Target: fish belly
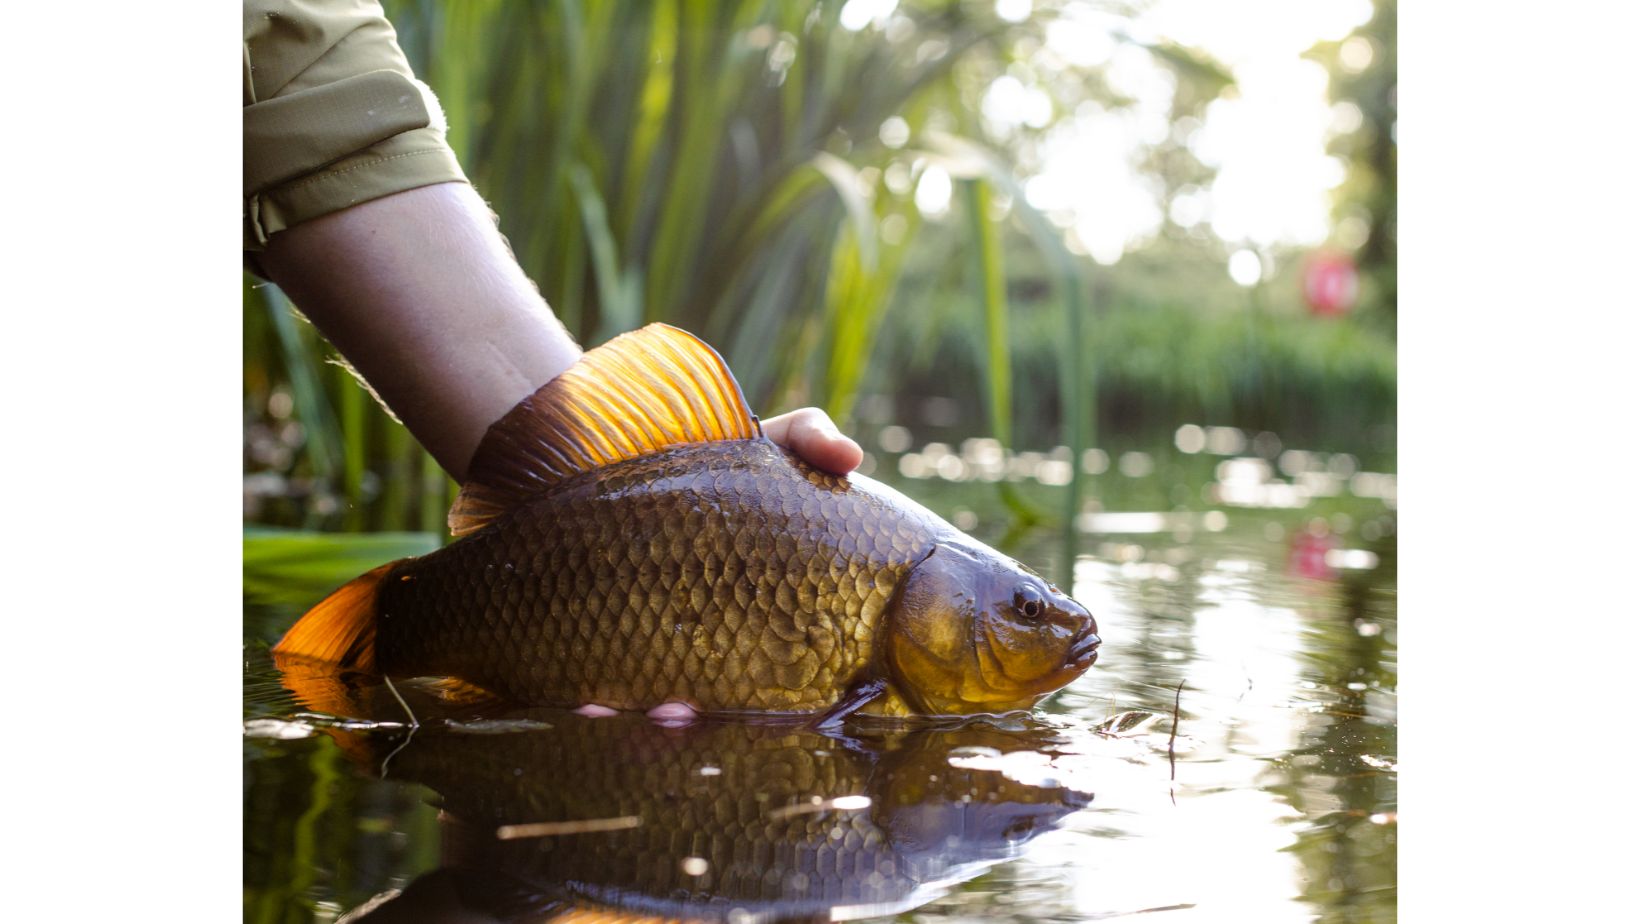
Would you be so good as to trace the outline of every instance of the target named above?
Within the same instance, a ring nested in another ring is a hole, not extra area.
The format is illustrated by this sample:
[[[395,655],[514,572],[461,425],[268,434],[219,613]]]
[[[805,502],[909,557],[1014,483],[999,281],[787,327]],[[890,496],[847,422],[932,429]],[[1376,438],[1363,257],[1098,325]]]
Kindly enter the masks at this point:
[[[403,563],[390,572],[377,599],[377,663],[388,675],[449,675],[531,704],[571,706],[592,703],[633,710],[678,700],[707,711],[811,712],[826,709],[871,668],[878,623],[903,576],[931,549],[944,524],[927,511],[874,483],[822,473],[763,439],[678,447],[588,472],[534,497],[481,530],[434,554]]]

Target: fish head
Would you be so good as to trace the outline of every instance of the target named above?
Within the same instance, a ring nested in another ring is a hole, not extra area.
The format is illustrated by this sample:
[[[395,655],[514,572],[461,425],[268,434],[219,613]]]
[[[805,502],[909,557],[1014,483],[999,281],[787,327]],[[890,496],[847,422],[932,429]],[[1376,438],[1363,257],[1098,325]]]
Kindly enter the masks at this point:
[[[889,673],[910,707],[924,714],[980,714],[1023,710],[1078,677],[1094,663],[1100,641],[1095,620],[1087,609],[1012,559],[983,546],[942,541],[909,573],[891,613],[885,661]]]

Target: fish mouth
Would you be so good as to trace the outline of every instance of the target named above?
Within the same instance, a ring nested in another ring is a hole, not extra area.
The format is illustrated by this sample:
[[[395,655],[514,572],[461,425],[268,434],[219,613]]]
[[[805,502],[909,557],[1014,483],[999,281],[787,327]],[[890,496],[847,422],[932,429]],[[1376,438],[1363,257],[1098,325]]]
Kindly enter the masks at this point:
[[[1083,668],[1090,666],[1096,661],[1098,654],[1097,649],[1102,643],[1102,639],[1095,633],[1091,624],[1079,638],[1075,641],[1067,654],[1067,665]]]

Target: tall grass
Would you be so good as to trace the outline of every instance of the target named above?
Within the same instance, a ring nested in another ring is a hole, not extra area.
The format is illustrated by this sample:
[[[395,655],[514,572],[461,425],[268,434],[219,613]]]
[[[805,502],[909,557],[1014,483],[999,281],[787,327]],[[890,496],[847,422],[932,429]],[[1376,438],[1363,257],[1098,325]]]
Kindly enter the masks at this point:
[[[441,532],[453,484],[402,425],[383,410],[336,359],[334,351],[276,287],[246,275],[244,292],[245,368],[244,399],[247,472],[257,472],[246,480],[246,520],[269,525],[354,531],[409,530]]]
[[[923,169],[952,155],[926,149],[939,135],[932,128],[976,124],[977,91],[955,78],[958,62],[984,60],[999,72],[1020,33],[1042,33],[1036,24],[1012,25],[997,18],[990,4],[924,0],[898,5],[899,27],[844,28],[839,0],[389,0],[385,5],[415,70],[435,88],[446,111],[451,143],[478,189],[492,203],[517,257],[573,335],[588,347],[649,321],[665,321],[701,334],[724,351],[754,406],[764,413],[813,402],[843,420],[850,415],[908,254],[925,223],[906,188],[890,191],[883,171],[898,161],[915,182]],[[381,528],[430,523],[431,494],[414,490],[428,463],[397,426],[383,417],[340,374],[329,377],[336,414],[306,386],[296,388],[298,419],[340,417],[340,425],[309,430],[306,456],[316,491],[332,489],[347,501],[343,526]],[[990,425],[1006,438],[1009,381],[1002,248],[982,221],[968,241],[982,276],[988,336],[1001,346],[985,378],[996,399]],[[908,124],[910,146],[897,150],[878,139],[884,121],[897,116]],[[293,387],[315,361],[312,343],[306,356],[281,358]],[[281,296],[268,291],[265,309],[281,331],[290,325]],[[393,511],[359,512],[372,495]]]
[[[868,336],[896,277],[897,255],[879,240],[879,221],[896,212],[916,229],[908,202],[880,193],[879,169],[893,153],[876,139],[883,121],[898,114],[917,132],[935,108],[955,103],[951,67],[965,52],[987,44],[995,54],[1008,29],[986,6],[951,3],[900,4],[921,39],[938,37],[946,50],[921,57],[877,27],[852,32],[839,24],[841,1],[664,0],[400,0],[386,4],[413,65],[437,91],[447,111],[452,144],[476,185],[493,204],[520,261],[575,336],[588,346],[649,321],[668,321],[723,345],[755,404],[765,407],[782,387],[816,391],[819,403],[846,412],[852,374],[846,351]],[[785,357],[830,339],[827,364],[795,381]]]
[[[1323,321],[1299,314],[1233,304],[1205,309],[1189,304],[1134,304],[1109,291],[1080,316],[1081,395],[1088,424],[1098,421],[1097,440],[1089,435],[1089,445],[1142,449],[1170,440],[1174,429],[1184,422],[1274,431],[1290,446],[1365,455],[1385,451],[1375,428],[1395,423],[1397,395],[1396,344],[1369,325]],[[884,329],[883,356],[912,355],[919,346],[927,355],[897,366],[892,381],[875,379],[868,388],[899,393],[896,421],[910,426],[919,442],[935,440],[953,444],[983,433],[976,421],[985,415],[989,395],[973,384],[986,365],[972,331],[927,331],[913,318],[898,318]],[[1015,441],[1021,449],[1043,449],[1070,442],[1064,434],[1065,314],[1051,293],[1039,300],[1013,299],[1010,326]],[[918,398],[938,395],[956,400],[962,409],[960,425],[943,428],[918,419]]]
[[[926,387],[928,364],[947,355],[953,336],[975,361],[964,387],[977,393],[966,435],[991,434],[1005,443],[1092,445],[1102,423],[1185,412],[1210,422],[1295,400],[1279,392],[1323,368],[1340,395],[1380,403],[1386,380],[1393,403],[1393,356],[1386,374],[1380,353],[1363,369],[1350,344],[1290,331],[1286,321],[1203,321],[1185,309],[1151,318],[1129,317],[1095,295],[1110,273],[1067,251],[1060,232],[1027,204],[1013,157],[984,140],[978,109],[984,88],[1041,43],[1050,8],[1017,25],[999,20],[989,0],[900,0],[893,25],[850,30],[840,24],[841,0],[388,0],[384,3],[416,72],[435,88],[447,114],[450,142],[477,188],[493,205],[516,256],[571,333],[587,348],[650,321],[666,321],[699,334],[723,352],[759,414],[815,403],[847,423],[862,392]],[[405,431],[375,405],[274,289],[246,289],[246,431],[272,426],[294,456],[275,466],[265,445],[246,466],[286,473],[286,493],[267,498],[251,518],[273,524],[344,529],[439,529],[451,486]],[[913,187],[934,166],[956,178],[951,215],[937,223],[914,205]],[[1103,86],[1096,71],[1067,68],[1052,82],[1057,115],[1075,106],[1065,87]],[[1015,511],[1068,524],[1077,508],[1082,473],[1077,465],[1061,511]],[[1152,48],[1188,84],[1200,61]],[[890,117],[905,119],[908,137],[893,148],[881,137]],[[275,418],[276,394],[285,394],[298,434]],[[1020,283],[1039,283],[1046,296],[1017,296]],[[1108,89],[1082,95],[1120,106]]]

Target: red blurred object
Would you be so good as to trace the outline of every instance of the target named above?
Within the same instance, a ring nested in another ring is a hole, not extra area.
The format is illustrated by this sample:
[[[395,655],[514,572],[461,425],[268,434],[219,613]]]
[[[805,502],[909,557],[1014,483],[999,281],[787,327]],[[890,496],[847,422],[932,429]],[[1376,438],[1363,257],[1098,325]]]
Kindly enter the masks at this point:
[[[1354,305],[1359,294],[1360,284],[1359,272],[1353,259],[1345,254],[1329,251],[1316,251],[1307,259],[1302,271],[1301,282],[1304,299],[1314,314],[1322,316],[1337,316],[1349,311]]]
[[[1318,530],[1301,530],[1293,539],[1290,551],[1289,564],[1290,572],[1296,575],[1317,580],[1333,580],[1337,578],[1338,570],[1327,563],[1327,552],[1341,547],[1338,538],[1328,532],[1317,535]]]

